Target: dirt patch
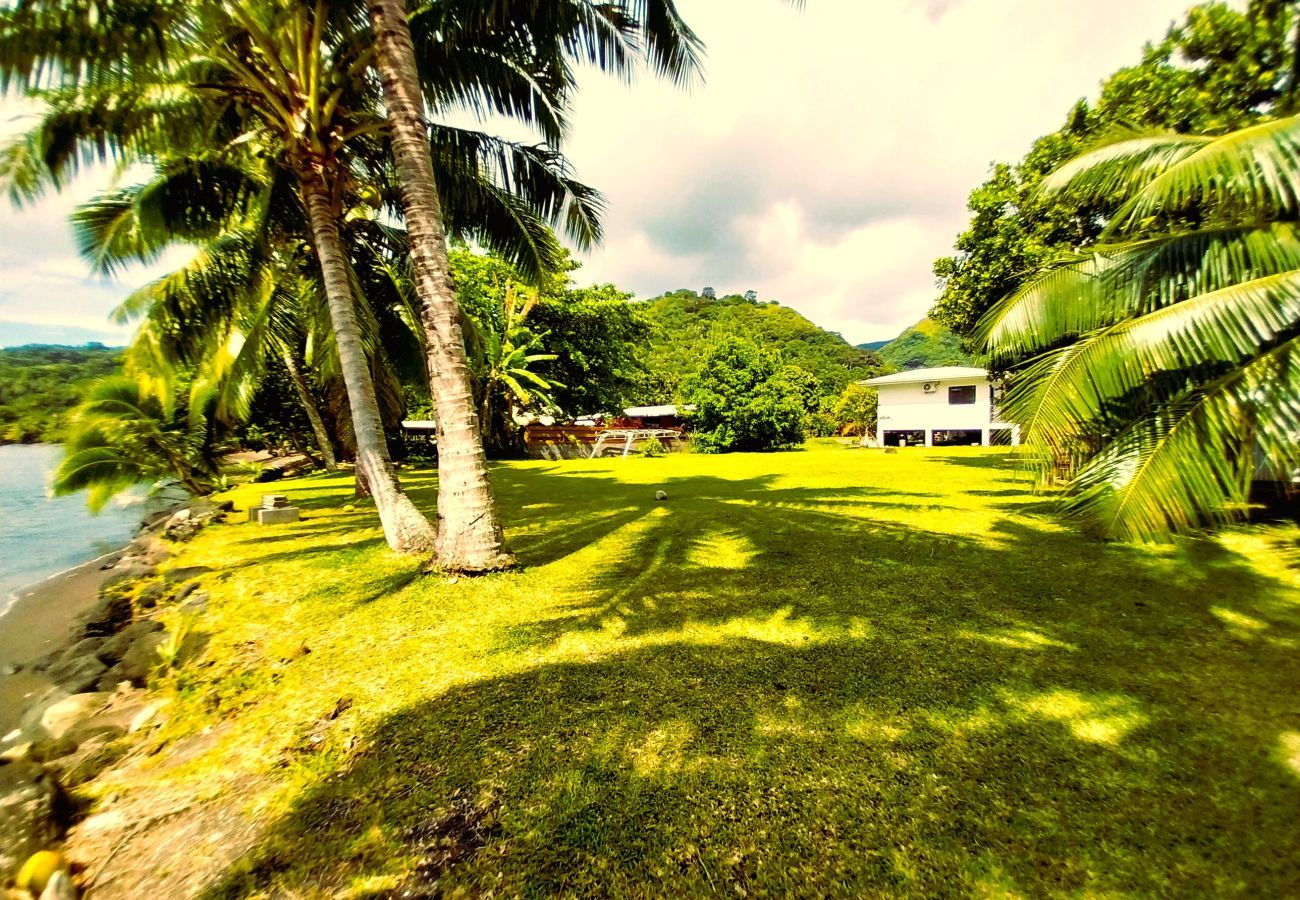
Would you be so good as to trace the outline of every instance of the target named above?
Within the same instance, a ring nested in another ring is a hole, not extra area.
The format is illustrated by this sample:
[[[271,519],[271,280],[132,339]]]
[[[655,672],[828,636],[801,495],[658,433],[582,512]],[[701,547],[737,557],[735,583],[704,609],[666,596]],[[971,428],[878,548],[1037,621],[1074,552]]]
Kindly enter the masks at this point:
[[[397,890],[390,895],[391,900],[431,900],[444,896],[439,882],[443,875],[457,864],[472,858],[492,839],[500,834],[498,819],[499,805],[495,800],[485,805],[476,802],[465,792],[458,791],[452,797],[448,809],[437,817],[409,830],[404,837],[421,856],[414,870]]]

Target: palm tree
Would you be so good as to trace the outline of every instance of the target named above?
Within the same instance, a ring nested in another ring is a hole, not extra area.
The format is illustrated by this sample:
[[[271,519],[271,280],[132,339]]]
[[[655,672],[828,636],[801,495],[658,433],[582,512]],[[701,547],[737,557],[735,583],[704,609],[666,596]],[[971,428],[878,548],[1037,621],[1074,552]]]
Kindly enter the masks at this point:
[[[369,9],[403,208],[410,235],[415,278],[427,340],[429,370],[438,424],[439,478],[437,563],[447,570],[486,571],[511,565],[488,475],[458,307],[447,251],[444,203],[430,150],[426,112],[446,104],[447,88],[471,79],[472,87],[452,94],[475,110],[512,115],[540,128],[547,139],[555,142],[564,134],[563,105],[573,78],[566,60],[573,56],[604,70],[629,75],[643,54],[662,74],[683,81],[696,71],[699,42],[679,16],[672,0],[602,4],[591,0],[527,0],[501,5],[452,0],[422,6],[413,29],[403,0],[370,0]],[[552,87],[545,93],[490,64],[457,71],[438,64],[447,49],[460,42],[495,51],[514,45],[532,47],[540,64],[536,69]],[[568,217],[570,232],[583,241],[598,236],[593,222],[583,221],[578,207]]]
[[[1044,189],[1125,198],[1096,247],[1048,270],[994,307],[982,322],[982,338],[995,365],[1030,359],[1013,373],[1005,405],[1047,467],[1063,464],[1071,473],[1072,509],[1116,537],[1146,539],[1240,517],[1247,508],[1251,481],[1262,469],[1289,480],[1300,459],[1300,116],[1262,123],[1215,138],[1176,134],[1128,135],[1069,163],[1048,180]]]
[[[386,155],[377,83],[366,75],[372,52],[364,30],[326,3],[177,3],[141,0],[132,4],[112,4],[102,18],[68,16],[63,4],[34,2],[0,13],[0,66],[7,81],[17,81],[48,105],[41,124],[7,149],[0,167],[12,195],[26,198],[65,180],[83,162],[111,154],[126,162],[176,153],[196,157],[250,144],[290,176],[319,268],[342,374],[348,389],[359,467],[373,493],[390,546],[416,553],[432,547],[433,529],[400,489],[380,427],[375,386],[366,363],[346,247],[338,229],[344,200],[359,179],[383,180]],[[449,213],[458,228],[527,265],[542,266],[558,256],[558,245],[537,217],[567,214],[576,222],[590,219],[599,197],[571,179],[555,154],[445,127],[432,141],[454,174],[473,173],[449,189]],[[133,29],[125,56],[102,24]],[[529,59],[505,60],[526,76]],[[151,18],[139,22],[138,6],[150,6]],[[129,9],[124,22],[113,18],[120,5]],[[450,90],[467,92],[478,90],[473,81]],[[468,68],[451,52],[447,66]]]
[[[188,416],[179,416],[170,398],[165,402],[143,389],[137,380],[120,376],[104,380],[94,388],[85,402],[76,410],[67,437],[64,459],[55,475],[53,486],[58,495],[87,489],[91,508],[97,512],[111,496],[132,486],[151,481],[173,481],[195,496],[206,492],[216,484],[216,464],[212,449],[212,437],[201,409],[207,397],[192,395]]]

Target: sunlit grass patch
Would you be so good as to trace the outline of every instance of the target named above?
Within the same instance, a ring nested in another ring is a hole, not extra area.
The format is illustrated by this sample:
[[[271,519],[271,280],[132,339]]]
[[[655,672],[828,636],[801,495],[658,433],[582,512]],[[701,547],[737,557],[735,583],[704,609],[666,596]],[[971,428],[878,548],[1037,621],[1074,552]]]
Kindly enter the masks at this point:
[[[439,842],[458,842],[454,862],[436,867],[436,889],[450,895],[806,895],[1285,894],[1296,882],[1300,658],[1282,643],[1299,637],[1297,572],[1274,561],[1268,549],[1295,529],[1233,532],[1222,540],[1143,548],[1094,542],[1044,512],[1006,452],[987,450],[884,453],[825,445],[797,453],[509,463],[493,470],[520,570],[471,580],[420,575],[422,562],[388,553],[369,505],[357,502],[344,475],[276,483],[306,513],[302,522],[268,529],[242,523],[208,530],[184,548],[177,565],[209,564],[205,653],[168,680],[174,714],[149,759],[95,787],[99,795],[148,793],[162,783],[219,796],[230,779],[254,775],[259,789],[237,803],[258,825],[258,838],[209,896],[384,896],[427,869]],[[431,473],[403,473],[413,498],[428,510],[435,500]],[[231,495],[239,506],[255,504],[262,489],[249,485]],[[180,765],[170,754],[200,748]]]

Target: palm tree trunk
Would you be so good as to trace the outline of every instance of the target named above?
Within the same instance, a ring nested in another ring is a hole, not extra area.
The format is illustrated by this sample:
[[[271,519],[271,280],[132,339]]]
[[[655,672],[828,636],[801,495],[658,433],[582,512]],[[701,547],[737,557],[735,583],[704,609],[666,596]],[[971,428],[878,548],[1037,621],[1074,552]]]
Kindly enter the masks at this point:
[[[435,535],[428,521],[403,491],[394,471],[380,423],[379,407],[357,321],[352,288],[330,195],[319,171],[308,170],[300,173],[300,181],[317,255],[319,260],[343,377],[349,399],[355,435],[357,465],[372,493],[387,542],[393,550],[405,553],[426,553],[433,547]]]
[[[437,564],[449,570],[472,572],[509,567],[514,560],[505,547],[501,525],[487,471],[487,462],[479,430],[457,300],[452,283],[440,200],[436,188],[414,52],[403,0],[370,0],[370,15],[376,42],[377,66],[383,85],[393,149],[414,267],[416,292],[421,302],[421,317],[426,336],[429,375],[437,418],[439,470]]]
[[[321,453],[326,470],[332,472],[337,470],[337,461],[335,457],[332,443],[316,404],[292,350],[287,346],[281,346],[282,359],[303,408],[309,420],[315,440]]]

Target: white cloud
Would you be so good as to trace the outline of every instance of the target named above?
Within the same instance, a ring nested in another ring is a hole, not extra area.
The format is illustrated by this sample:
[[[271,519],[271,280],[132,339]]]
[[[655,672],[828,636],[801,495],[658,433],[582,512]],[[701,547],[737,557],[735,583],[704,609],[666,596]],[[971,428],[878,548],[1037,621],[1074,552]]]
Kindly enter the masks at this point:
[[[1058,127],[1075,99],[1093,94],[1101,77],[1138,59],[1143,42],[1158,38],[1189,0],[808,0],[802,12],[779,0],[682,0],[684,13],[708,45],[707,83],[686,93],[646,78],[632,89],[593,74],[584,76],[570,152],[584,181],[604,190],[610,202],[605,244],[588,258],[583,279],[614,282],[645,296],[680,287],[756,290],[857,341],[892,336],[922,316],[936,295],[930,268],[965,223],[965,198],[995,160],[1020,158],[1034,137]],[[138,272],[114,285],[87,278],[66,223],[66,213],[104,179],[96,175],[68,194],[19,213],[0,205],[0,344],[8,322],[78,325],[111,334],[106,313],[151,272]],[[22,111],[10,101],[0,119]]]
[[[1101,77],[1138,59],[1143,42],[1158,38],[1187,5],[1181,0],[872,0],[809,0],[802,13],[776,0],[688,0],[682,9],[708,45],[708,82],[687,94],[646,79],[631,90],[595,76],[586,76],[570,152],[583,179],[605,191],[610,205],[606,245],[589,256],[583,276],[616,282],[645,296],[683,286],[758,291],[857,341],[889,337],[923,316],[937,294],[930,266],[966,223],[965,198],[995,160],[1020,158],[1034,138],[1059,126],[1075,99],[1094,93]]]

